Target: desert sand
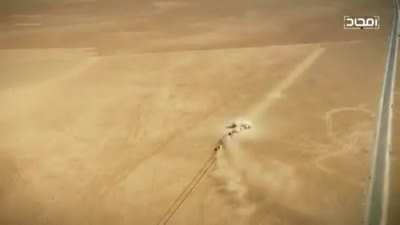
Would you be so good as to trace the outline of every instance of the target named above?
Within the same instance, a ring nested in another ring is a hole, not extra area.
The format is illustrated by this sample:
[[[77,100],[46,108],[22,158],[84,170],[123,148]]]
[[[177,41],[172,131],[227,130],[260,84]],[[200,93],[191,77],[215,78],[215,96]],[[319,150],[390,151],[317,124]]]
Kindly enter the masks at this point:
[[[68,0],[50,1],[46,0],[10,1],[5,2],[0,13],[0,107],[0,225],[155,225],[159,224],[180,225],[356,225],[363,223],[372,146],[392,12],[391,1],[339,1],[317,0],[186,1]],[[344,15],[376,15],[381,17],[381,30],[343,30]],[[224,142],[225,147],[215,153],[214,148],[226,131],[224,126],[237,119],[249,121],[253,127]],[[186,188],[212,157],[213,161],[189,193]],[[171,209],[182,193],[186,195],[178,208]]]

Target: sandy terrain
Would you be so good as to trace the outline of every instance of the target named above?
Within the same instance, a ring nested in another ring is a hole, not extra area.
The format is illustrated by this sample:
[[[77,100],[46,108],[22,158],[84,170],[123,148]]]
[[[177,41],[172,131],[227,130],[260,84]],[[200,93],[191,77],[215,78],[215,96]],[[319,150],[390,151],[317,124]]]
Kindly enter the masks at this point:
[[[372,145],[377,108],[384,68],[386,43],[391,21],[391,1],[334,1],[322,0],[280,1],[276,0],[262,1],[147,1],[35,0],[28,1],[16,0],[3,5],[0,20],[0,100],[3,105],[0,112],[0,224],[15,225],[35,224],[74,225],[178,224],[219,225],[325,225],[362,224],[369,169],[369,152]],[[343,31],[343,15],[380,15],[383,29],[374,31]],[[225,131],[224,125],[238,118],[250,121],[253,127],[228,140],[224,150],[214,153],[213,148]],[[213,154],[215,161],[179,208],[170,213],[171,206]]]

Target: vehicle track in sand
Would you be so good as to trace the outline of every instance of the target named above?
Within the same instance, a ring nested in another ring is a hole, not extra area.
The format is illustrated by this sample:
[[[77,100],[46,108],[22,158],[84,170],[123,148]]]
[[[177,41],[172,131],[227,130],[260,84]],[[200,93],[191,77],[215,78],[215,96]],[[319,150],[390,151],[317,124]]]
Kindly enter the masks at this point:
[[[262,102],[254,107],[247,115],[245,118],[249,119],[253,121],[262,116],[281,96],[284,92],[288,89],[303,75],[306,70],[310,68],[313,64],[321,55],[326,49],[319,46],[315,50],[310,53],[303,61],[294,68],[288,76],[275,87],[272,91],[267,93],[264,97]],[[180,193],[163,215],[161,219],[157,225],[167,225],[170,220],[183,204],[185,201],[200,183],[203,179],[213,167],[216,161],[216,151],[212,151],[211,155],[203,165],[199,171],[195,174],[193,178],[189,183]],[[223,137],[218,141],[217,145],[221,145]],[[218,149],[218,151],[223,150],[223,149]],[[214,147],[218,148],[219,146]]]
[[[310,68],[319,57],[324,53],[326,49],[319,46],[314,50],[299,64],[292,70],[290,74],[271,91],[267,93],[262,99],[260,104],[256,105],[251,111],[245,114],[244,118],[253,122],[254,123],[268,111],[272,105],[276,103],[284,94],[284,92],[288,89],[303,75],[306,70]]]

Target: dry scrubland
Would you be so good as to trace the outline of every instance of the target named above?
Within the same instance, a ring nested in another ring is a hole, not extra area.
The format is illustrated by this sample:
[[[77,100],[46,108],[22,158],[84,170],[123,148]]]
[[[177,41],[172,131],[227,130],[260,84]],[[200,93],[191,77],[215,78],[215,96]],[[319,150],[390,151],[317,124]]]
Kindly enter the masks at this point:
[[[240,134],[227,143],[227,148],[217,153],[216,163],[167,223],[173,225],[203,224],[208,225],[325,225],[362,224],[364,196],[369,169],[369,150],[372,145],[377,105],[383,73],[387,36],[391,21],[391,1],[327,1],[322,0],[280,1],[112,1],[25,1],[17,0],[4,3],[0,18],[0,132],[0,224],[105,225],[146,224],[155,225],[165,216],[165,212],[211,155],[213,147],[222,135],[227,122],[237,118],[249,120],[254,128]],[[380,15],[383,27],[378,31],[343,31],[342,15]]]

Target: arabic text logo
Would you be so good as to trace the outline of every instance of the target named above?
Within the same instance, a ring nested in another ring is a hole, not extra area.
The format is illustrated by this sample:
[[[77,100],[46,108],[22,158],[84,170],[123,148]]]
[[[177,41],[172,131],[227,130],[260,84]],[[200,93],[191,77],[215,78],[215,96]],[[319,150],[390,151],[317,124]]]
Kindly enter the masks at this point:
[[[380,20],[379,16],[366,16],[362,17],[350,16],[344,16],[344,29],[379,29],[380,27]]]

